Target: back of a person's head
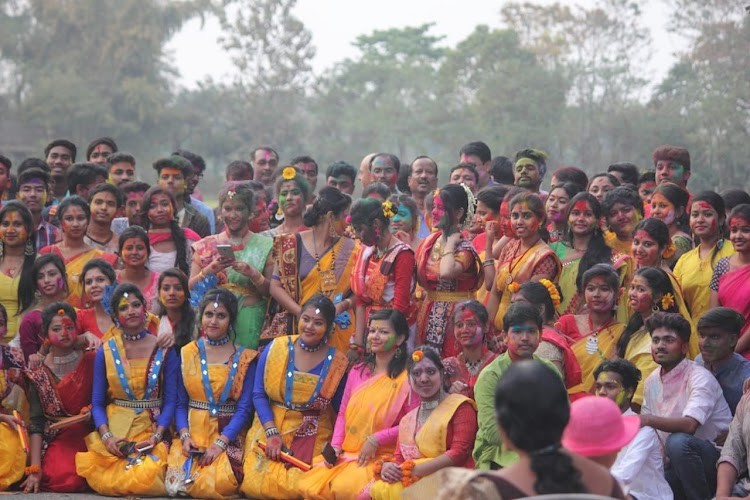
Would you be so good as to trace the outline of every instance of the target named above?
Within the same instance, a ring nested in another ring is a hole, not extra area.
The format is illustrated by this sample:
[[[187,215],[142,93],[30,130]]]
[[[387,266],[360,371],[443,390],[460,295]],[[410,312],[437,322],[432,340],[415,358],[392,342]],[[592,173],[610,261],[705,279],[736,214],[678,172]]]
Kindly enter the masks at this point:
[[[580,473],[574,466],[571,457],[561,450],[561,439],[570,416],[570,406],[566,389],[560,375],[537,360],[516,362],[504,373],[498,382],[495,393],[495,410],[498,423],[515,448],[528,454],[530,458],[530,466],[536,477],[534,488],[537,494],[569,493],[585,492]]]

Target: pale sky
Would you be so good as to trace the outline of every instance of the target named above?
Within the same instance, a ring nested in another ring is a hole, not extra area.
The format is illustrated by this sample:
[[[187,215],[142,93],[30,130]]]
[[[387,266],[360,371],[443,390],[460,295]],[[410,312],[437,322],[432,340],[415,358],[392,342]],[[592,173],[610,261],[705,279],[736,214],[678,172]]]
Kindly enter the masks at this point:
[[[295,10],[296,15],[312,33],[313,44],[317,51],[312,65],[317,74],[346,57],[356,57],[356,50],[351,45],[358,35],[394,27],[400,28],[432,22],[436,24],[431,33],[445,36],[444,44],[453,46],[471,33],[478,23],[500,28],[500,10],[507,0],[380,0],[376,2],[360,0],[298,0]],[[210,75],[215,81],[230,82],[235,71],[228,56],[216,41],[220,28],[216,20],[208,20],[202,27],[199,21],[193,20],[167,45],[173,56],[172,60],[182,75],[181,84],[193,89],[196,83]],[[674,53],[682,48],[681,40],[666,31],[662,21],[668,17],[669,11],[661,0],[646,2],[644,21],[651,30],[654,41],[652,59],[643,74],[654,76],[648,79],[655,83],[663,78],[674,59]],[[588,6],[596,5],[596,0],[564,1],[560,2]],[[553,0],[536,0],[535,3],[552,4]]]

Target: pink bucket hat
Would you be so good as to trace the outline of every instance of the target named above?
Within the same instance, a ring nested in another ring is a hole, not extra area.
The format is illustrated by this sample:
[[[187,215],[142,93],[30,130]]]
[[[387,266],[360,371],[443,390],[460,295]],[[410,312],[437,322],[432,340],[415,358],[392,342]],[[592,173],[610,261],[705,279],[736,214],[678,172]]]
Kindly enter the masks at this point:
[[[607,455],[618,451],[630,442],[636,435],[640,427],[640,419],[637,415],[623,416],[618,406],[608,398],[591,396],[577,400],[571,404],[569,422],[564,431],[561,444],[567,449],[580,455],[589,457]]]

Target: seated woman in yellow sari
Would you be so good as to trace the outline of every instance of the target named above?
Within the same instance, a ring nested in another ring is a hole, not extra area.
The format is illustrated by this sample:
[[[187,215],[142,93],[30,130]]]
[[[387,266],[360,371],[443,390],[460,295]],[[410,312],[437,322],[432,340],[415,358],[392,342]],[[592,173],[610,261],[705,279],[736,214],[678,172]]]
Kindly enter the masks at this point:
[[[62,258],[66,266],[69,292],[67,302],[78,309],[84,307],[82,300],[82,285],[80,279],[84,265],[94,258],[102,258],[114,266],[117,260],[117,256],[105,252],[85,243],[84,239],[91,216],[89,204],[78,196],[71,196],[63,200],[60,204],[57,212],[61,224],[62,234],[61,242],[41,248],[38,254],[55,253]]]
[[[281,450],[292,450],[295,458],[310,465],[314,456],[319,455],[331,436],[335,416],[334,411],[338,409],[344,387],[342,383],[348,364],[346,356],[329,345],[328,340],[334,327],[335,307],[326,296],[316,295],[303,305],[298,326],[299,335],[282,337],[274,340],[261,354],[253,394],[257,417],[247,435],[244,468],[246,478],[242,485],[242,493],[251,498],[299,498],[298,482],[303,470],[296,467],[290,467],[278,457]],[[265,451],[258,446],[263,442],[267,445]]]
[[[401,419],[396,450],[392,460],[384,461],[376,469],[377,479],[368,490],[373,499],[400,499],[404,488],[421,478],[428,476],[446,467],[473,467],[472,451],[477,431],[477,420],[476,405],[473,400],[460,394],[447,394],[444,389],[445,370],[437,352],[427,346],[415,349],[407,364],[410,385],[421,401],[420,406],[414,409]]]
[[[206,291],[206,282],[211,281],[213,287],[218,286],[234,293],[240,304],[237,320],[234,328],[238,335],[237,343],[255,350],[258,346],[258,337],[264,321],[273,261],[270,256],[273,241],[270,237],[254,233],[250,229],[249,222],[255,208],[255,198],[252,188],[244,183],[230,182],[223,187],[219,196],[219,204],[224,225],[224,232],[206,237],[194,244],[190,276],[190,286],[199,296]],[[231,254],[221,254],[219,247],[231,246]]]
[[[113,291],[111,312],[120,334],[107,339],[97,352],[94,369],[94,385],[92,397],[92,415],[97,430],[86,437],[87,451],[76,454],[76,470],[98,494],[110,496],[166,496],[164,480],[167,466],[167,442],[165,433],[174,417],[179,379],[179,362],[173,350],[158,348],[155,335],[150,335],[144,326],[146,320],[145,299],[138,288],[131,284],[121,284]]]
[[[346,227],[346,220],[351,204],[351,198],[334,187],[325,187],[320,192],[316,200],[304,215],[304,224],[312,229],[296,233],[280,234],[275,237],[273,245],[273,254],[275,261],[269,292],[274,299],[269,306],[266,322],[260,340],[261,346],[278,336],[294,334],[297,324],[294,317],[299,317],[302,304],[318,293],[323,294],[334,302],[337,314],[336,325],[329,341],[332,346],[344,352],[348,350],[350,338],[355,328],[352,312],[343,314],[353,308],[354,300],[351,296],[351,286],[349,278],[352,274],[356,257],[355,242],[343,235]]]
[[[403,416],[416,406],[417,398],[411,396],[405,368],[407,357],[405,346],[409,331],[406,319],[397,310],[385,309],[373,313],[370,317],[368,339],[370,353],[364,362],[353,367],[349,374],[331,443],[336,456],[335,463],[327,463],[332,457],[316,457],[313,469],[303,474],[298,483],[299,495],[304,498],[325,499],[355,499],[374,477],[374,466],[377,459],[394,452],[398,434],[398,425]]]
[[[25,433],[23,421],[12,413],[18,408],[11,402],[17,392],[23,391],[23,378],[24,358],[21,349],[7,345],[3,339],[7,330],[7,313],[4,306],[0,303],[0,491],[5,491],[12,485],[21,480],[24,475],[27,457],[22,444],[19,430]],[[36,469],[25,471],[28,473],[38,473]]]
[[[233,293],[224,289],[214,289],[205,294],[198,308],[201,330],[204,336],[184,346],[181,352],[181,383],[178,390],[179,400],[176,412],[176,427],[179,431],[180,441],[174,440],[169,454],[166,487],[169,495],[186,494],[194,498],[227,498],[237,496],[242,478],[242,466],[244,429],[252,416],[252,390],[255,373],[257,352],[235,344],[233,327],[238,311],[238,302]]]
[[[574,395],[583,392],[591,392],[595,382],[593,375],[595,369],[603,360],[615,358],[616,346],[624,327],[623,323],[618,323],[615,313],[620,292],[619,283],[619,275],[610,264],[596,264],[583,274],[582,283],[587,312],[582,314],[568,314],[561,316],[555,326],[562,335],[572,340],[571,347],[578,361],[581,371],[582,384],[568,388],[569,394]]]

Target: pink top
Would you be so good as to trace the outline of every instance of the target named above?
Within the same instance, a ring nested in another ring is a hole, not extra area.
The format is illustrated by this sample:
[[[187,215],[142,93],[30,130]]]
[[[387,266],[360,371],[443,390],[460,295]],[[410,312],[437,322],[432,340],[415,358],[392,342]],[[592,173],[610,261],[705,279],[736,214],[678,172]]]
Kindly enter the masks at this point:
[[[334,428],[331,444],[334,447],[341,448],[345,437],[346,422],[345,415],[349,400],[354,391],[371,377],[370,369],[365,365],[360,365],[352,368],[349,373],[342,400]],[[375,432],[374,435],[380,445],[395,445],[397,441],[399,428],[399,423],[402,417],[419,405],[419,397],[412,391],[399,412],[394,426]]]

